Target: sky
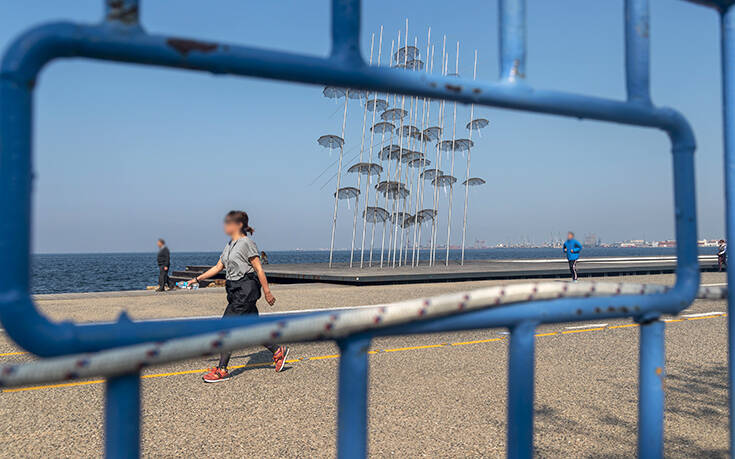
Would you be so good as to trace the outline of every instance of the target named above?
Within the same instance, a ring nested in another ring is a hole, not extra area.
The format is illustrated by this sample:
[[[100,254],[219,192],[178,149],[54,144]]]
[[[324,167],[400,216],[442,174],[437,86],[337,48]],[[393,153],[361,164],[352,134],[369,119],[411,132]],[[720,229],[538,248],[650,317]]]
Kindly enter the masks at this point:
[[[173,251],[219,250],[226,240],[221,229],[222,216],[231,208],[248,211],[257,242],[265,250],[328,248],[332,221],[336,151],[331,153],[315,142],[320,135],[341,133],[342,104],[323,97],[320,87],[263,80],[75,59],[51,62],[36,85],[34,146],[35,174],[33,249],[35,253],[69,253],[153,251],[157,237],[165,237]],[[661,132],[610,124],[475,106],[475,116],[491,120],[472,150],[471,175],[484,178],[488,183],[471,189],[467,239],[494,243],[519,240],[546,241],[574,229],[578,236],[595,234],[604,241],[673,238],[672,170],[668,139]],[[697,138],[696,171],[700,238],[720,238],[724,231],[718,20],[714,11],[681,1],[651,0],[652,96],[655,104],[679,109],[692,124]],[[617,99],[625,98],[622,1],[559,0],[555,2],[529,1],[527,80],[532,86]],[[194,0],[177,0],[175,8],[171,2],[142,1],[141,22],[148,32],[318,55],[329,53],[329,4],[328,0],[263,2],[221,0],[206,7]],[[383,65],[392,41],[409,21],[409,44],[416,38],[423,55],[429,26],[438,57],[446,35],[449,62],[454,66],[456,43],[460,43],[459,74],[471,78],[475,49],[478,54],[478,79],[492,81],[498,77],[496,2],[413,0],[371,0],[363,2],[362,53],[369,58],[371,37],[383,27]],[[102,0],[65,2],[29,1],[0,3],[0,48],[4,49],[23,30],[44,22],[62,20],[88,23],[101,20]],[[363,109],[357,100],[348,104],[345,161],[360,153]],[[335,247],[350,246],[354,204],[341,201]],[[455,186],[451,243],[460,243],[463,187]],[[441,192],[439,241],[446,237],[446,195]],[[469,106],[457,107],[458,133],[469,119]],[[465,158],[457,153],[454,174],[464,181]],[[355,175],[343,175],[342,186],[357,184]]]

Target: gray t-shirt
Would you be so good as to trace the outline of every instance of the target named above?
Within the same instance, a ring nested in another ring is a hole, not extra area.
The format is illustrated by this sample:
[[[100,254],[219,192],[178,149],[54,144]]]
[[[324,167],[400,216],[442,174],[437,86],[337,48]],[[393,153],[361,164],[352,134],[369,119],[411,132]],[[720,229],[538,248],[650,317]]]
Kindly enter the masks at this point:
[[[251,257],[259,257],[259,251],[255,243],[246,236],[244,236],[239,239],[230,241],[225,247],[221,255],[220,260],[225,267],[227,280],[240,280],[247,274],[255,272],[250,262]]]

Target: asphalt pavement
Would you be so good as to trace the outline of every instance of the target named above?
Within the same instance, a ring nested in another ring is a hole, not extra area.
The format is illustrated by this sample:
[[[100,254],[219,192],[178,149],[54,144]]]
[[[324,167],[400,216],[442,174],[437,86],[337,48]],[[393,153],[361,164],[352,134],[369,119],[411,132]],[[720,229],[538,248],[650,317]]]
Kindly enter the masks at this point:
[[[218,384],[203,384],[201,374],[216,363],[216,357],[186,361],[146,370],[143,385],[143,456],[152,457],[335,457],[337,348],[331,343],[293,344],[288,370],[275,374],[266,349],[253,348],[234,353],[234,379]],[[501,457],[505,454],[507,346],[506,330],[492,330],[383,338],[373,341],[370,359],[370,455],[374,457]],[[636,440],[638,327],[628,319],[596,322],[546,325],[537,330],[535,446],[539,457],[630,457],[635,454]],[[666,457],[727,457],[726,310],[725,301],[697,301],[679,317],[667,317],[666,440]],[[0,449],[3,457],[100,457],[103,446],[102,431],[103,381],[96,380],[7,390],[0,393]],[[198,291],[154,292],[120,292],[37,296],[38,307],[53,318],[83,321],[112,320],[124,309],[135,319],[220,315],[225,305],[223,289],[211,288]],[[279,285],[272,287],[278,301],[274,307],[259,305],[262,311],[288,311],[374,304],[506,283],[497,281],[352,287],[320,284]],[[31,358],[0,333],[0,363],[20,362]],[[673,283],[671,275],[611,277],[610,281]],[[702,284],[724,284],[725,274],[703,273]]]

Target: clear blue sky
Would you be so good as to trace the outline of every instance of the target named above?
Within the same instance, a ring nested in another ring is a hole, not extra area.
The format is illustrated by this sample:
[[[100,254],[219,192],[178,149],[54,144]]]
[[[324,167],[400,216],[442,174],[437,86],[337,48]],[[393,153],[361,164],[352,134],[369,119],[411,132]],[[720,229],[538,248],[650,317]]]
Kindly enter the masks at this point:
[[[322,97],[320,88],[189,72],[76,60],[56,61],[44,71],[37,86],[35,146],[36,170],[34,252],[150,251],[157,236],[165,236],[173,250],[218,250],[224,241],[219,224],[225,211],[239,207],[249,211],[259,246],[267,250],[329,247],[333,183],[320,190],[323,180],[308,184],[335,159],[314,142],[321,134],[338,133],[342,117],[337,104]],[[574,228],[579,236],[593,232],[606,241],[633,238],[665,239],[673,237],[671,162],[667,139],[659,132],[549,116],[532,115],[481,107],[476,114],[492,120],[473,150],[473,173],[488,180],[485,186],[473,189],[468,237],[495,242],[526,238],[540,241]],[[699,146],[696,160],[700,237],[715,238],[723,234],[720,79],[717,17],[712,11],[682,1],[652,0],[652,92],[655,103],[679,108],[694,126]],[[528,81],[535,86],[616,98],[624,98],[622,1],[565,0],[560,2],[529,1]],[[260,2],[179,0],[175,2],[143,1],[142,24],[151,32],[325,55],[329,48],[329,1]],[[410,42],[416,35],[423,50],[429,25],[437,46],[445,33],[451,50],[460,41],[460,74],[470,77],[474,48],[479,49],[479,79],[497,78],[496,2],[405,0],[371,0],[363,2],[363,49],[368,56],[371,33],[385,27],[383,57],[389,53],[390,42],[408,17]],[[102,0],[63,2],[30,0],[0,5],[0,48],[29,26],[51,20],[95,22],[102,16]],[[347,150],[359,148],[362,109],[353,101],[348,121]],[[343,204],[336,247],[348,247],[351,234],[351,211]],[[463,157],[457,156],[459,175],[463,180]],[[467,107],[459,108],[459,118],[466,123]],[[452,234],[462,234],[459,220]]]

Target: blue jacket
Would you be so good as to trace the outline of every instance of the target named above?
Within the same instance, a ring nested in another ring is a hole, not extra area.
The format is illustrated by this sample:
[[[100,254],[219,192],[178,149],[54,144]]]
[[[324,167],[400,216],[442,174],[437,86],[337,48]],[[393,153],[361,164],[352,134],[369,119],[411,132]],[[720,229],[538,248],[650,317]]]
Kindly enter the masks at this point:
[[[567,260],[572,261],[577,260],[582,249],[580,242],[575,239],[571,239],[564,242],[563,247],[563,252],[566,254]]]

